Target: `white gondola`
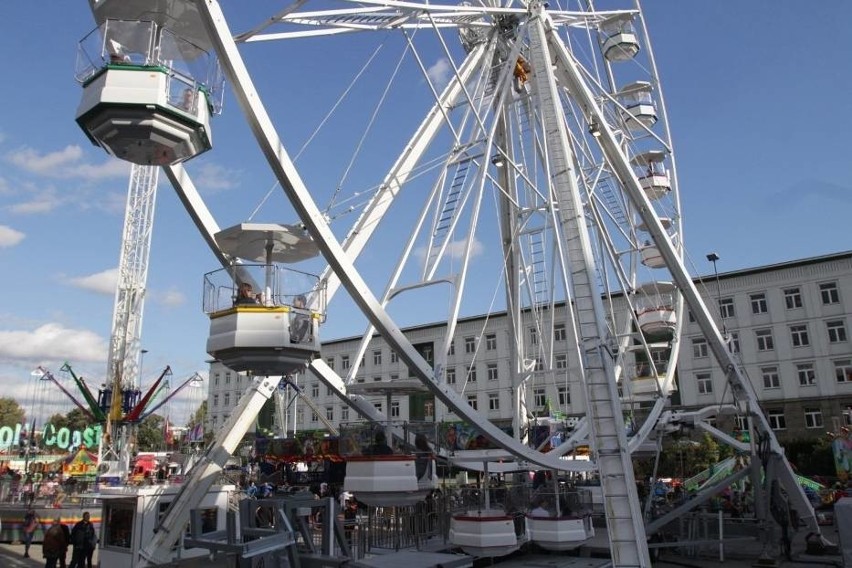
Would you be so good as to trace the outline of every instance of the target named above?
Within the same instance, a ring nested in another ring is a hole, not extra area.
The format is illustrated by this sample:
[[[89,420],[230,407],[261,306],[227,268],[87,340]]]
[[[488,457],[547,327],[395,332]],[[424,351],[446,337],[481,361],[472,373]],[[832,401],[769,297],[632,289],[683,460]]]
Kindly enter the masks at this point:
[[[602,51],[607,60],[613,62],[630,60],[638,54],[640,47],[633,25],[633,17],[628,14],[620,14],[604,20],[599,26],[603,37]]]
[[[671,190],[671,183],[668,171],[663,164],[666,157],[666,153],[658,150],[654,150],[639,154],[630,160],[636,171],[637,177],[640,184],[649,199],[656,200],[666,196]]]
[[[651,94],[653,87],[648,81],[638,81],[625,86],[614,96],[624,108],[621,112],[622,118],[631,131],[641,131],[654,125],[658,119],[656,108]]]
[[[661,254],[658,246],[649,240],[640,247],[641,261],[644,266],[654,269],[664,268],[666,264]],[[659,218],[661,224],[668,234],[674,244],[677,234],[671,232],[672,222],[670,218],[664,217]],[[643,224],[639,224],[636,229],[641,232],[647,232],[647,227]]]
[[[677,321],[674,303],[674,295],[677,288],[670,282],[652,282],[636,288],[636,300],[637,318],[641,331],[648,336],[653,336],[665,333],[670,333],[675,327]]]
[[[527,532],[529,540],[545,550],[556,551],[564,551],[576,549],[596,534],[592,522],[592,495],[590,491],[559,485],[558,476],[553,476],[553,485],[549,488],[542,487],[534,494],[530,505],[530,509],[525,518]]]
[[[167,165],[181,162],[212,148],[210,117],[220,109],[221,79],[215,58],[206,42],[199,21],[185,26],[181,19],[149,11],[146,16],[138,14],[128,20],[112,18],[99,21],[99,26],[79,43],[76,78],[83,86],[83,97],[76,114],[76,120],[92,142],[118,158],[142,165]],[[137,4],[134,14],[141,9]]]
[[[279,266],[275,263],[295,263],[315,256],[318,249],[301,227],[273,224],[241,224],[216,234],[215,239],[223,252],[236,259],[265,260],[265,264],[258,265],[238,264],[205,275],[204,309],[210,318],[210,331],[207,343],[207,352],[233,370],[250,372],[256,375],[286,375],[302,367],[320,352],[318,328],[324,309],[324,295],[317,288],[317,276]],[[250,286],[252,290],[263,290],[244,304],[238,297],[239,285]]]
[[[495,465],[487,460],[483,460],[483,456],[490,456],[490,451],[455,451],[451,461],[460,464],[479,461],[482,467],[483,489],[465,488],[458,490],[458,510],[452,514],[448,541],[454,546],[461,548],[465,553],[479,557],[498,557],[507,555],[519,549],[527,540],[526,532],[521,515],[509,501],[509,492],[492,493],[489,486],[490,475],[489,467]]]
[[[433,450],[435,446],[435,424],[431,422],[389,422],[385,423],[363,424],[342,424],[340,428],[340,453],[346,460],[346,472],[344,480],[344,491],[351,492],[360,501],[368,505],[379,507],[408,506],[424,500],[439,484]],[[348,387],[349,394],[371,395],[382,394],[387,396],[389,409],[391,398],[395,395],[422,393],[426,388],[417,380],[404,380],[379,383],[357,383]]]

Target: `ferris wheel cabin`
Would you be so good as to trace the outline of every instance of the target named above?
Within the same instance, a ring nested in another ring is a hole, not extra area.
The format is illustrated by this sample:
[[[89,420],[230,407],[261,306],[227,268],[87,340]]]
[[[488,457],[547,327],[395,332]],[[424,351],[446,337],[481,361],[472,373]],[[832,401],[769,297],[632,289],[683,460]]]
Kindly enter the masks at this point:
[[[634,167],[641,187],[650,200],[657,200],[666,196],[671,190],[671,184],[669,173],[663,164],[666,157],[666,152],[659,150],[653,150],[639,154],[632,158],[631,163]]]
[[[320,353],[319,323],[324,317],[325,296],[317,276],[281,265],[307,259],[317,255],[317,246],[301,227],[275,224],[244,223],[219,232],[215,237],[219,248],[236,260],[231,266],[208,273],[204,279],[204,309],[210,319],[210,331],[207,343],[207,352],[228,367],[238,372],[249,372],[255,375],[286,375],[302,368]],[[263,258],[263,264],[238,263],[236,259],[255,260]]]
[[[674,298],[677,291],[676,286],[670,282],[652,282],[639,286],[636,290],[636,304],[638,324],[643,334],[653,337],[669,334],[674,330],[677,320],[674,302]]]
[[[640,49],[633,23],[633,16],[628,14],[620,14],[605,20],[599,25],[603,39],[602,50],[606,59],[611,62],[626,61],[633,59],[638,53]]]
[[[115,157],[141,165],[169,165],[187,160],[212,148],[210,117],[221,110],[222,77],[216,59],[201,30],[200,22],[187,22],[181,1],[168,4],[172,13],[151,11],[153,6],[133,8],[137,3],[129,1],[123,10],[116,2],[101,2],[102,7],[94,11],[100,25],[79,42],[75,78],[83,85],[83,97],[76,113],[76,120],[91,141]]]
[[[644,244],[640,246],[641,261],[644,266],[653,269],[665,268],[666,264],[660,252],[659,247],[650,240],[645,240]],[[666,231],[673,244],[676,244],[677,237],[677,233],[671,230],[672,225],[672,220],[667,217],[660,217],[659,220],[661,224]],[[644,233],[648,232],[646,225],[642,223],[637,226],[637,231]]]
[[[633,131],[640,131],[654,126],[658,119],[656,108],[652,96],[652,85],[646,81],[638,81],[625,86],[614,96],[625,109],[620,113],[628,128]]]

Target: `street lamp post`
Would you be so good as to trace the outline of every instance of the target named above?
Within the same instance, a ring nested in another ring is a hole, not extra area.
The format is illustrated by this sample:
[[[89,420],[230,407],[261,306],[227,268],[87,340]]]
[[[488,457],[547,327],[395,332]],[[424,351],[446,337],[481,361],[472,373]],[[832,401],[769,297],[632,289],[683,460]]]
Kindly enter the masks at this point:
[[[717,297],[717,308],[719,313],[723,336],[727,339],[726,325],[724,319],[724,314],[722,313],[720,280],[717,268],[717,261],[720,260],[720,256],[716,252],[711,252],[705,256],[708,261],[712,262],[715,276]]]

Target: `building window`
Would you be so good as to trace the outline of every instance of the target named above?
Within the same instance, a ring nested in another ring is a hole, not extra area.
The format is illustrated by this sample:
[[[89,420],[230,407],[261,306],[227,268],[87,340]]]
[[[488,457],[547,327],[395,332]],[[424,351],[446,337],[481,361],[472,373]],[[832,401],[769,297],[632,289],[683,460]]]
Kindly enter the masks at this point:
[[[567,336],[565,324],[557,324],[554,328],[554,341],[567,341]]]
[[[350,367],[350,359],[348,355],[345,355],[341,356],[341,369],[344,370],[348,370]]]
[[[561,385],[557,387],[558,403],[563,408],[570,404],[570,392],[567,385]]]
[[[487,379],[490,381],[497,381],[499,377],[498,376],[498,367],[496,363],[491,363],[487,365]]]
[[[726,319],[735,317],[734,298],[724,298],[719,300],[719,306],[720,314],[722,319]]]
[[[761,292],[761,293],[750,294],[750,298],[751,306],[753,314],[764,314],[768,312],[768,307],[766,298],[766,294]]]
[[[349,420],[349,407],[345,405],[341,408],[341,421],[345,421],[344,422]]]
[[[701,358],[708,357],[708,344],[705,338],[697,338],[692,340],[693,358]]]
[[[534,345],[538,344],[538,333],[537,328],[533,327],[531,327],[530,329],[529,327],[530,344]]]
[[[493,351],[497,349],[497,341],[496,334],[486,334],[485,338],[486,340],[486,351]]]
[[[838,360],[834,361],[835,374],[837,383],[852,382],[852,360],[848,359]]]
[[[728,348],[730,353],[740,353],[740,349],[739,332],[730,332],[728,339]]]
[[[464,337],[465,353],[471,354],[475,352],[476,348],[476,344],[475,337]]]
[[[770,409],[767,413],[767,417],[771,428],[774,430],[782,430],[786,429],[786,421],[784,415],[783,410],[775,409]]]
[[[842,411],[843,419],[843,423],[846,427],[852,425],[852,406],[846,405],[844,410]]]
[[[839,291],[836,283],[834,282],[820,284],[819,286],[822,302],[825,305],[839,303]]]
[[[230,393],[224,393],[223,401],[223,405],[226,407],[229,407],[230,405]]]
[[[317,412],[311,412],[311,420],[309,420],[313,423],[315,423],[319,421],[318,416],[316,413]]]
[[[478,410],[478,404],[477,395],[473,394],[467,396],[467,402],[474,410]]]
[[[363,377],[357,377],[356,380],[357,383],[365,383],[365,378]]]
[[[242,375],[238,374],[237,373],[236,379],[236,383],[238,386],[241,385],[242,381]]]
[[[382,379],[382,377],[380,376],[374,376],[373,379],[374,382],[380,382]]]
[[[700,394],[711,394],[713,391],[712,381],[712,377],[710,373],[699,373],[695,375],[698,392]]]
[[[312,383],[311,388],[311,397],[315,399],[319,397],[319,384],[317,383]]]
[[[398,361],[398,355],[395,351],[391,351],[390,358],[390,362],[393,363],[397,363]]]
[[[544,360],[540,357],[535,358],[535,365],[534,370],[538,372],[546,370],[545,369],[545,364]]]
[[[400,402],[398,401],[392,401],[391,404],[391,417],[394,418],[399,418],[400,416]]]
[[[330,369],[333,370],[334,370],[335,366],[335,361],[334,357],[328,357],[330,358],[326,358],[326,362]]]
[[[455,384],[456,382],[456,369],[454,368],[447,368],[446,371],[446,383],[449,384]]]
[[[219,396],[218,394],[214,394],[213,399],[213,405],[214,407],[218,407],[219,403]]]
[[[470,382],[476,382],[477,378],[476,372],[476,368],[475,364],[473,364],[468,367],[467,372],[467,381]]]
[[[220,376],[217,372],[214,376],[214,386],[219,386]]]
[[[822,413],[820,409],[810,408],[805,408],[805,427],[810,429],[823,427],[823,420]]]
[[[816,384],[816,378],[814,364],[810,362],[806,363],[796,363],[797,375],[800,386],[812,386]]]
[[[807,326],[806,324],[790,325],[791,339],[793,347],[800,347],[809,345],[809,340]]]
[[[230,385],[231,379],[231,374],[230,372],[226,372],[225,375],[225,385]]]
[[[330,421],[331,423],[334,419],[334,410],[333,406],[329,406],[325,407],[325,412],[326,420]]]
[[[756,330],[755,333],[756,338],[758,351],[770,351],[774,349],[774,342],[771,329],[762,329],[760,330]]]
[[[373,365],[376,366],[380,366],[382,363],[382,354],[381,350],[377,350],[373,352]]]
[[[735,426],[736,430],[743,431],[748,430],[748,417],[741,415],[736,415],[734,418],[735,422]]]
[[[448,355],[455,355],[455,346],[454,341],[451,341],[449,347]]]
[[[764,389],[771,389],[780,388],[780,378],[778,372],[778,368],[774,366],[767,367],[761,367],[761,373],[763,380]]]
[[[489,410],[496,411],[500,409],[499,393],[489,393],[488,396]]]
[[[534,406],[539,409],[544,408],[547,402],[546,392],[546,388],[534,388]]]
[[[784,289],[785,306],[786,305],[787,310],[800,308],[803,306],[801,293],[800,288],[796,287],[792,288]]]
[[[559,354],[555,356],[555,368],[558,370],[564,370],[568,368],[567,360],[567,354]]]
[[[828,333],[829,343],[838,343],[847,341],[847,333],[845,328],[845,324],[843,320],[835,320],[826,322],[826,325]]]
[[[399,375],[397,374],[391,374],[390,377],[390,381],[395,381],[399,379]]]
[[[374,402],[373,405],[376,410],[381,413],[382,411],[382,406],[383,408],[382,402]]]

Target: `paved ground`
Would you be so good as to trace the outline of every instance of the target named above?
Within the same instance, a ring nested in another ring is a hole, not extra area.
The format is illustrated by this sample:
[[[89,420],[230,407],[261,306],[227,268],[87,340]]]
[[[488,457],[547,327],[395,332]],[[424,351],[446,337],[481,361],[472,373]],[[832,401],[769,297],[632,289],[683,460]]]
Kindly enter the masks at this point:
[[[814,556],[806,554],[803,531],[799,531],[793,541],[793,560],[779,559],[774,563],[759,563],[761,552],[755,543],[745,544],[736,543],[726,546],[724,562],[720,561],[716,550],[706,550],[693,558],[667,552],[663,558],[653,563],[654,567],[663,568],[677,567],[686,568],[750,568],[754,566],[797,568],[807,567],[816,568],[843,566],[839,555]],[[31,558],[23,558],[24,546],[21,544],[0,543],[0,568],[39,568],[45,566],[40,544],[35,544],[30,548]],[[541,568],[565,566],[598,566],[600,559],[595,560],[574,558],[553,554],[549,554],[539,557],[522,559],[519,564],[526,567],[537,566]],[[825,533],[826,537],[837,542],[836,530],[829,528]],[[95,566],[98,561],[97,549],[93,559]],[[70,549],[66,559],[70,562]],[[773,554],[777,555],[778,550],[773,550]],[[499,568],[500,562],[493,564]]]

